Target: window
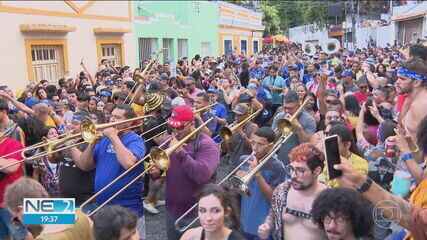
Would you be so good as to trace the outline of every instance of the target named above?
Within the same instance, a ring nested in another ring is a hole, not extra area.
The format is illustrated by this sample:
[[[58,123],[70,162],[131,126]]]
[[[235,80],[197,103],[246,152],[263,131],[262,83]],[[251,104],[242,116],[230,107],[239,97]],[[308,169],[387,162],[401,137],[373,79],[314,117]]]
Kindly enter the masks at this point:
[[[256,41],[253,41],[253,52],[254,54],[258,53],[259,49],[258,40],[254,40]]]
[[[178,39],[178,58],[188,57],[188,39]]]
[[[224,52],[226,55],[231,54],[232,54],[233,50],[232,44],[232,40],[224,40]]]
[[[140,66],[142,66],[142,62],[151,58],[155,55],[158,50],[158,39],[156,38],[139,38],[139,49],[140,61]]]
[[[203,57],[206,56],[212,56],[211,47],[211,43],[209,42],[202,42],[201,45],[201,54]]]
[[[106,59],[106,60],[110,61],[113,66],[117,65],[121,65],[121,51],[120,53],[121,48],[120,44],[101,44],[101,46],[102,56],[101,54],[102,59]]]
[[[168,62],[173,60],[173,39],[168,38],[164,38],[163,41],[163,62]]]
[[[31,65],[32,69],[33,79],[37,81],[43,80],[47,80],[50,82],[54,82],[56,83],[59,78],[63,77],[64,73],[64,66],[63,49],[61,45],[32,45],[31,48]]]
[[[243,53],[245,56],[247,53],[247,40],[241,40],[240,47],[241,45],[240,49],[242,54]]]

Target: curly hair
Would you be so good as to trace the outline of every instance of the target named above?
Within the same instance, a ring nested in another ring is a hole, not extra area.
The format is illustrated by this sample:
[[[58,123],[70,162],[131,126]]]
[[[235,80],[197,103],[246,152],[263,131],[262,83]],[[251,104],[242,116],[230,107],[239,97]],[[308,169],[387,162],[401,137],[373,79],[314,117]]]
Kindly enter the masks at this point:
[[[311,213],[313,222],[323,229],[325,224],[323,224],[324,218],[333,213],[336,215],[339,214],[345,217],[351,222],[353,232],[356,238],[368,236],[371,232],[374,224],[373,216],[372,212],[373,208],[372,204],[367,200],[363,198],[361,194],[354,190],[346,188],[330,188],[321,192],[313,202]]]
[[[324,153],[319,150],[312,144],[308,143],[304,143],[295,147],[290,151],[289,156],[290,162],[298,161],[299,162],[306,162],[311,171],[313,171],[318,167],[320,167],[323,171],[325,159]]]
[[[424,154],[427,154],[427,116],[422,119],[417,128],[417,144],[422,151],[423,149]]]

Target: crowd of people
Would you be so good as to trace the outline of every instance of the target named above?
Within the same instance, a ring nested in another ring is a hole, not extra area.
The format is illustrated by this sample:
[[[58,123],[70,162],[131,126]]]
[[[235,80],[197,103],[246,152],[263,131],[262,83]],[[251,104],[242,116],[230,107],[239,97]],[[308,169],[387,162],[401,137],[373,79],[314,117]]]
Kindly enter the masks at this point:
[[[181,58],[175,64],[148,59],[138,68],[132,69],[128,66],[112,66],[106,58],[101,61],[94,76],[81,62],[82,71],[74,77],[61,78],[56,83],[45,80],[29,83],[24,89],[12,90],[5,84],[0,86],[0,239],[125,240],[146,239],[145,213],[159,214],[158,206],[165,205],[165,222],[168,240],[241,240],[267,240],[318,239],[341,240],[370,239],[427,239],[427,47],[415,44],[404,50],[396,46],[350,50],[342,48],[330,53],[318,46],[315,53],[306,53],[300,44],[289,43],[276,47],[265,47],[261,52],[251,56],[236,52],[218,57]],[[77,206],[75,225],[28,225],[23,220],[23,198],[74,198]],[[334,166],[343,176],[329,180],[325,155],[325,137],[338,135],[338,146],[341,163]],[[283,118],[289,123],[285,130]],[[233,134],[222,134],[230,129]]]

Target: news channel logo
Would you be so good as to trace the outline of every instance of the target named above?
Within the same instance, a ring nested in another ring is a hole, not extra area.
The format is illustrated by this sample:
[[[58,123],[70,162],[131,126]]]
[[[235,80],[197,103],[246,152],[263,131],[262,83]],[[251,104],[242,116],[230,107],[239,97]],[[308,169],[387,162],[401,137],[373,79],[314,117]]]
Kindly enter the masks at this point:
[[[373,218],[374,222],[378,227],[386,229],[390,228],[391,223],[399,221],[402,217],[402,213],[397,202],[390,200],[383,200],[375,204],[375,205],[373,209]]]
[[[75,198],[24,198],[23,205],[23,223],[26,224],[75,224]]]

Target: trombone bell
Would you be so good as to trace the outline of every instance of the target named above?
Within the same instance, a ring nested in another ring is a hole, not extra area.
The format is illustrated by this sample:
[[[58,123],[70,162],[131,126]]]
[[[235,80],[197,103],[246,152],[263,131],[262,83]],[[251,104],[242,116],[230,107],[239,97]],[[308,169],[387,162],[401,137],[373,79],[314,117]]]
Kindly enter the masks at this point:
[[[229,142],[231,140],[232,136],[232,131],[231,129],[227,127],[223,127],[222,129],[221,127],[219,134],[221,138],[222,138],[224,142]]]
[[[156,167],[163,171],[167,171],[169,167],[170,161],[169,162],[169,157],[166,151],[158,147],[155,147],[151,150],[150,155],[151,161],[153,162]]]
[[[248,181],[246,177],[240,177],[235,175],[230,178],[230,182],[233,188],[233,189],[237,189],[240,193],[246,195],[246,196],[250,196],[251,195],[250,192],[248,185]]]
[[[89,143],[93,143],[97,139],[96,130],[96,126],[92,121],[88,119],[84,119],[81,124],[80,129],[82,138],[87,142]]]
[[[290,119],[285,118],[283,119],[279,119],[277,125],[277,127],[281,134],[286,136],[287,135],[293,132],[293,129],[292,124]]]

